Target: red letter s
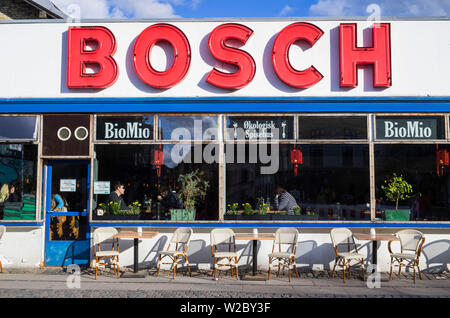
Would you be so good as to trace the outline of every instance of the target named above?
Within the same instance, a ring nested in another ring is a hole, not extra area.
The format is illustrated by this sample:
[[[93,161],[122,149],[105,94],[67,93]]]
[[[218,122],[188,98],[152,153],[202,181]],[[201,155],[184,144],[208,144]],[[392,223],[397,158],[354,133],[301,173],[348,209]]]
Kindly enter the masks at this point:
[[[215,86],[227,89],[239,89],[250,83],[255,75],[256,69],[255,63],[252,57],[246,52],[239,49],[227,46],[225,42],[232,39],[237,40],[245,44],[250,36],[253,34],[253,31],[245,26],[238,24],[228,23],[216,27],[210,34],[208,42],[209,49],[214,58],[224,62],[231,63],[240,69],[234,73],[224,73],[214,68],[208,75],[206,79],[207,82]]]

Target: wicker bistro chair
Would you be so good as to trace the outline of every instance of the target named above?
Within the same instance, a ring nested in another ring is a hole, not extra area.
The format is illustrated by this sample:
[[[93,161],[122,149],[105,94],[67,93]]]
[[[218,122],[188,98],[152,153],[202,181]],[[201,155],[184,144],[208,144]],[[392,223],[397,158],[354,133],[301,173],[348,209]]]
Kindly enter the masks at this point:
[[[221,266],[229,266],[231,270],[231,274],[233,275],[233,265],[236,270],[236,277],[239,281],[238,272],[238,261],[236,248],[235,241],[235,234],[233,230],[229,228],[217,228],[210,231],[211,244],[211,248],[212,254],[214,258],[214,265],[213,274],[215,281],[217,278],[217,268]],[[220,251],[224,245],[228,247],[228,251]],[[219,263],[225,259],[226,263]]]
[[[362,270],[363,280],[365,280],[365,274],[364,263],[365,259],[363,255],[358,253],[358,251],[352,232],[347,228],[335,228],[330,231],[331,238],[336,255],[335,263],[333,268],[332,275],[333,279],[335,273],[336,265],[343,266],[343,278],[344,284],[346,277],[346,266],[350,277],[351,271],[351,267],[357,266],[359,264]],[[347,252],[339,252],[339,245],[347,245]],[[358,262],[356,264],[350,265],[353,260]],[[351,250],[354,249],[354,252]]]
[[[167,250],[159,252],[158,271],[157,275],[159,276],[160,272],[160,268],[161,264],[167,264],[171,264],[173,268],[173,279],[175,279],[177,266],[179,264],[186,264],[190,275],[191,275],[187,254],[188,246],[193,232],[192,228],[177,228],[175,231],[167,248]],[[168,258],[172,261],[164,263],[161,261],[166,258]],[[171,249],[171,245],[175,247],[174,249]]]
[[[96,229],[95,230],[93,235],[94,245],[94,252],[96,264],[95,273],[95,279],[97,279],[98,268],[99,266],[114,265],[114,273],[116,273],[119,278],[119,240],[113,237],[118,233],[117,229],[110,227],[101,227]],[[101,251],[101,243],[112,239],[112,249]],[[106,258],[110,259],[109,263],[104,262]]]
[[[3,236],[6,231],[6,227],[4,225],[0,225],[0,242]],[[0,272],[3,273],[3,270],[1,260],[0,261]]]
[[[424,234],[419,231],[415,230],[401,230],[395,234],[400,240],[400,245],[401,249],[400,253],[394,253],[391,246],[393,241],[389,241],[388,248],[391,258],[390,275],[390,279],[392,279],[392,272],[394,266],[399,266],[399,274],[400,276],[402,264],[406,267],[413,267],[414,271],[414,284],[416,281],[416,266],[418,271],[420,280],[422,277],[419,265],[419,260],[421,253],[425,240]],[[399,265],[394,265],[395,262]]]
[[[288,267],[289,273],[289,283],[291,280],[291,268],[294,267],[297,278],[299,275],[295,261],[296,249],[298,241],[298,237],[299,233],[295,228],[279,228],[275,234],[275,239],[273,244],[272,253],[268,254],[269,259],[269,263],[268,278],[270,280],[271,271],[272,263],[275,259],[278,261],[276,266],[278,266],[278,277],[280,274],[281,266]],[[278,251],[275,250],[278,245]]]

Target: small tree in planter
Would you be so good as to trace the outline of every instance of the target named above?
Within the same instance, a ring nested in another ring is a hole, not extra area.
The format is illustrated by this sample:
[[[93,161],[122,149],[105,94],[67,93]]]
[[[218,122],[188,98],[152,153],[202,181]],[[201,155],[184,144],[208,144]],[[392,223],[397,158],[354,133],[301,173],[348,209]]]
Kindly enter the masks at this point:
[[[185,209],[188,216],[187,219],[191,220],[195,220],[195,205],[200,198],[204,198],[206,196],[206,192],[209,187],[209,182],[203,179],[203,173],[197,169],[189,173],[180,175],[177,181],[181,183],[181,188],[179,192],[176,196],[183,204]]]
[[[395,202],[395,210],[386,210],[385,212],[386,220],[396,220],[409,221],[409,210],[398,210],[398,204],[400,200],[405,200],[412,197],[413,190],[411,185],[404,179],[402,175],[398,176],[395,172],[393,175],[386,179],[381,187],[384,193],[385,197],[388,201]]]

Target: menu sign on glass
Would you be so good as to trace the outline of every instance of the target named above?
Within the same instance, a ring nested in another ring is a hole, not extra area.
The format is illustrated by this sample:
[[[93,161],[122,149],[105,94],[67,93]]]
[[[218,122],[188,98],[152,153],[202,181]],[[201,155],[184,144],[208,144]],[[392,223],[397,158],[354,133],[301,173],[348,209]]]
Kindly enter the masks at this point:
[[[96,140],[112,141],[133,140],[153,140],[153,116],[129,116],[119,117],[101,116],[97,117],[96,134]]]
[[[376,122],[376,135],[377,139],[385,139],[392,140],[401,139],[416,140],[431,139],[429,140],[437,139],[441,139],[444,137],[443,128],[443,118],[432,117],[428,118],[408,117],[397,118],[395,117],[377,117]]]
[[[229,116],[226,123],[227,133],[227,140],[250,140],[267,139],[286,140],[293,139],[293,126],[294,122],[293,117],[267,117],[259,116],[261,117],[237,116]]]

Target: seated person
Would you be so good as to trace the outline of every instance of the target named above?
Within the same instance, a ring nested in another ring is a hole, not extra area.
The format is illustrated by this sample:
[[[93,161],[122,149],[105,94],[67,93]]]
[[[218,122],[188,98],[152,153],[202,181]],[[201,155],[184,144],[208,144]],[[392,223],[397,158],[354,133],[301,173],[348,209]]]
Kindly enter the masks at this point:
[[[288,215],[294,215],[294,211],[298,206],[298,205],[294,197],[284,189],[278,186],[275,192],[276,193],[275,198],[276,209],[281,211],[282,210],[286,210]]]
[[[129,208],[125,203],[125,202],[121,196],[125,193],[125,189],[124,184],[119,181],[113,183],[113,188],[112,186],[113,191],[109,194],[105,201],[106,206],[107,205],[112,201],[112,202],[116,202],[120,204],[120,210],[130,210],[130,206]]]
[[[56,194],[52,196],[51,206],[51,210],[57,212],[67,212],[68,210],[68,205],[66,201],[61,194]]]
[[[182,208],[182,204],[178,201],[174,194],[170,191],[168,187],[164,186],[160,186],[160,195],[157,196],[157,198],[161,203],[164,211],[165,210],[174,209],[178,209]]]

